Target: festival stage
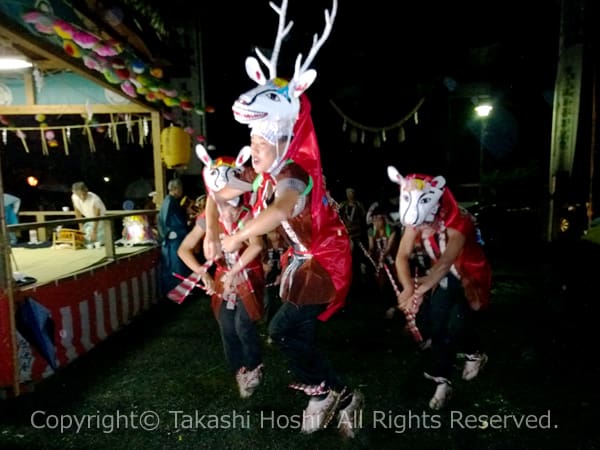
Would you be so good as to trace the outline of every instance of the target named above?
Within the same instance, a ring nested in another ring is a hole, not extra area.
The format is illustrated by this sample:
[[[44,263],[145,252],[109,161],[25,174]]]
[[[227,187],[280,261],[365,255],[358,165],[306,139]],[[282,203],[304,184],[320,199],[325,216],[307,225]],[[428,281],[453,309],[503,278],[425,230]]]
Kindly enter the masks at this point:
[[[69,248],[46,247],[38,248],[14,247],[12,251],[14,257],[13,264],[13,271],[35,278],[37,283],[21,287],[22,291],[84,272],[100,267],[108,263],[104,247],[89,249],[85,248],[76,250]],[[146,246],[118,246],[114,248],[118,259],[146,252],[154,247],[151,244]]]
[[[106,248],[81,249],[61,248],[12,248],[14,270],[38,281],[14,289],[14,325],[8,319],[11,314],[7,293],[0,293],[0,325],[0,390],[19,391],[36,382],[51,375],[91,349],[110,335],[125,326],[135,317],[155,304],[160,297],[158,289],[158,274],[160,259],[160,247],[153,245],[115,247],[116,259],[106,258]]]

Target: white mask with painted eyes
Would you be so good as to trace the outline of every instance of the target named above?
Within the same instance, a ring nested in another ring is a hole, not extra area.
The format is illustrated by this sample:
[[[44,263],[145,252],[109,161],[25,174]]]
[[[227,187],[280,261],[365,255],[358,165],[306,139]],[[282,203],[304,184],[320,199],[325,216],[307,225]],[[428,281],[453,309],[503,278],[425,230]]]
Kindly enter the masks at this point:
[[[400,193],[399,210],[401,223],[405,226],[417,226],[427,222],[433,222],[438,211],[446,182],[443,176],[437,176],[429,180],[413,176],[402,177],[394,167],[388,166],[388,175],[390,180],[400,185]]]
[[[227,186],[235,188],[244,191],[249,191],[253,188],[251,184],[240,179],[244,163],[250,158],[251,150],[248,145],[242,148],[235,159],[224,157],[212,160],[203,145],[196,145],[196,153],[199,159],[204,163],[203,178],[207,189],[211,192],[218,192]]]
[[[238,179],[241,173],[240,169],[223,164],[224,165],[214,166],[212,168],[206,167],[204,168],[203,173],[204,180],[206,185],[211,191],[218,192],[230,183],[234,178]]]

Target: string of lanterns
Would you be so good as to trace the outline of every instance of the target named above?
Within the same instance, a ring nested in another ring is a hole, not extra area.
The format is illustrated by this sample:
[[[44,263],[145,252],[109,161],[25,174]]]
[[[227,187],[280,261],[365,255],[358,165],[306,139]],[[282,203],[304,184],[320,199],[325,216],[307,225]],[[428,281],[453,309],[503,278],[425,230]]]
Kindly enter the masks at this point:
[[[367,133],[374,134],[372,143],[375,148],[380,148],[383,142],[386,142],[391,132],[397,132],[397,138],[400,143],[405,142],[406,135],[404,126],[408,120],[412,118],[415,124],[418,124],[418,112],[425,99],[423,96],[411,110],[400,119],[393,123],[388,125],[376,127],[363,124],[358,121],[351,118],[347,115],[338,107],[332,99],[330,103],[343,120],[342,131],[346,132],[350,128],[349,137],[351,142],[355,143],[359,141],[360,134],[360,143],[365,144]]]

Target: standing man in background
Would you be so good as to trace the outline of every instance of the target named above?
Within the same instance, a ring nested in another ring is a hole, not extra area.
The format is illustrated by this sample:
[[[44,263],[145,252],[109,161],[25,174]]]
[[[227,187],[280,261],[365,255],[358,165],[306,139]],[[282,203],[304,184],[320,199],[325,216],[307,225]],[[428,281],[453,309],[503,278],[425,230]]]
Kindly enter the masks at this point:
[[[181,282],[172,274],[175,273],[187,278],[191,272],[184,262],[180,259],[177,253],[179,247],[188,232],[188,215],[186,209],[182,206],[183,190],[183,185],[181,179],[176,178],[168,182],[168,193],[161,205],[158,216],[158,225],[159,239],[161,243],[161,289],[163,294],[167,293]]]
[[[76,218],[91,218],[105,215],[106,211],[105,205],[98,195],[90,191],[84,182],[80,181],[72,184],[72,194],[71,198],[73,205]],[[104,223],[101,221],[91,221],[79,225],[80,230],[85,234],[85,240],[86,244],[92,244],[99,243],[98,246],[104,243]]]

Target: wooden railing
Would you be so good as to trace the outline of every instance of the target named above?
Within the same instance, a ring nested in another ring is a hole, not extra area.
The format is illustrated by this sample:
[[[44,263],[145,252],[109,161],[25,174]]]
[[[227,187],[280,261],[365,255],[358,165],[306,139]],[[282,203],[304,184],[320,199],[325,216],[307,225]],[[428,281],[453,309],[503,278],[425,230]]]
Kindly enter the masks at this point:
[[[9,232],[16,232],[32,230],[36,230],[37,238],[38,242],[44,242],[52,238],[52,231],[59,227],[74,228],[78,228],[80,224],[93,221],[102,221],[105,223],[104,228],[104,246],[106,250],[106,256],[111,259],[115,259],[115,236],[120,236],[120,233],[115,233],[115,219],[122,219],[126,217],[142,215],[153,217],[159,212],[156,210],[108,210],[105,215],[93,218],[82,218],[76,219],[73,211],[19,211],[19,219],[22,223],[7,226]],[[29,218],[35,219],[29,222],[23,221]],[[54,219],[57,217],[61,219]]]

